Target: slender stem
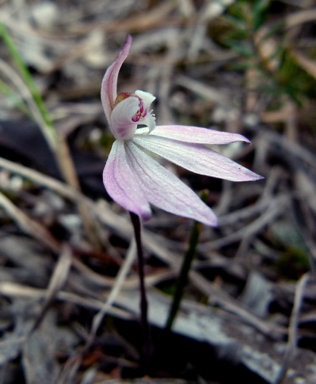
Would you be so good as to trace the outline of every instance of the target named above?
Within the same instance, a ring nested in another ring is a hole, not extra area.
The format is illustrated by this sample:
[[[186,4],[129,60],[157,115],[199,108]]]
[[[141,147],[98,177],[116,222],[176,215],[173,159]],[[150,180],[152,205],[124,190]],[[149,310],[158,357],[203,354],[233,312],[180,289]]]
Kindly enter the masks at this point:
[[[179,309],[181,300],[184,293],[184,290],[188,280],[188,276],[189,272],[196,250],[201,229],[201,224],[195,221],[190,237],[189,246],[185,255],[181,268],[180,274],[177,280],[176,285],[175,291],[172,304],[166,324],[165,329],[166,331],[170,331]]]
[[[193,260],[195,255],[198,242],[200,234],[202,228],[202,224],[198,222],[194,222],[194,225],[190,236],[189,245],[184,257],[184,259],[181,268],[180,274],[177,280],[173,300],[166,324],[165,329],[166,333],[167,332],[171,331],[173,323],[175,319],[180,306],[181,300],[184,293],[184,290],[188,280],[188,276],[191,266]],[[208,196],[208,191],[204,189],[201,193],[201,199],[205,202]]]
[[[145,285],[144,272],[144,264],[143,251],[141,241],[141,225],[139,217],[135,213],[130,212],[131,219],[134,229],[135,238],[136,242],[138,259],[138,268],[140,284],[141,302],[140,300],[141,322],[141,326],[143,334],[144,341],[143,348],[143,357],[142,355],[144,369],[148,371],[152,358],[153,349],[152,347],[150,329],[148,319],[148,305]]]

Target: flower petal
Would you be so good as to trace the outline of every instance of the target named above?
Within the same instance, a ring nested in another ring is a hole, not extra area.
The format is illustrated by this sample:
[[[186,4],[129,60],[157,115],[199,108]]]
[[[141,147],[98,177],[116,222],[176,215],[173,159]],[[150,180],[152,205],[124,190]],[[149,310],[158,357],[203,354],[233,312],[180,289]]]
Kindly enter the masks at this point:
[[[113,110],[110,117],[110,128],[113,134],[116,139],[121,139],[128,140],[133,137],[137,127],[137,123],[133,122],[132,119],[137,112],[139,108],[140,101],[139,101],[138,97],[128,97],[116,105]]]
[[[140,186],[136,177],[132,171],[126,157],[125,145],[124,141],[116,140],[113,145],[103,172],[103,183],[108,193],[114,201],[126,209],[142,217],[146,222],[151,216],[151,210],[147,200]]]
[[[150,113],[149,113],[138,123],[141,124],[145,125],[149,128],[148,129],[146,128],[148,132],[149,133],[153,131],[155,129],[156,125],[155,117]]]
[[[116,59],[110,67],[106,71],[102,81],[101,88],[101,99],[103,108],[108,121],[110,123],[110,117],[112,109],[114,108],[115,100],[117,96],[117,81],[119,72],[122,65],[129,53],[131,47],[132,41],[132,36],[128,35],[125,43],[119,54]]]
[[[221,144],[228,144],[240,141],[250,143],[250,141],[242,135],[214,130],[205,128],[188,126],[174,125],[164,125],[160,126],[156,126],[155,130],[150,134],[157,136],[189,143],[208,144],[220,145]],[[145,133],[147,131],[140,129],[137,130],[137,135]]]
[[[139,90],[136,90],[134,93],[143,101],[144,109],[150,110],[150,107],[153,102],[156,98],[156,97],[151,94],[151,93]]]
[[[180,216],[191,218],[201,222],[207,225],[213,226],[217,226],[217,218],[211,209],[205,203],[204,204],[194,192],[174,175],[145,153],[136,145],[132,141],[126,142],[126,152],[128,160],[148,201],[154,205],[162,209]]]
[[[156,98],[156,97],[149,93],[140,90],[136,90],[135,93],[142,101],[143,103],[143,107],[146,112],[145,118],[144,116],[141,121],[140,119],[139,124],[143,124],[147,126],[148,128],[148,133],[149,133],[155,129],[156,125],[155,117],[151,112],[153,111],[150,109],[151,105]]]
[[[252,181],[261,179],[262,177],[224,156],[200,144],[187,143],[168,139],[160,137],[151,134],[146,136],[134,136],[133,142],[142,147],[165,158],[170,161],[182,167],[198,174],[224,179],[234,181]]]

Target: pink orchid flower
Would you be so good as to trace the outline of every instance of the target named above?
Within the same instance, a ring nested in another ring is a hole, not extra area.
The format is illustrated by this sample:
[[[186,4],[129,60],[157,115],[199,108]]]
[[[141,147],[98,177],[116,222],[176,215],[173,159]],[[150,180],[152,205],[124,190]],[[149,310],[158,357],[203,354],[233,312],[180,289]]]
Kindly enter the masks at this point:
[[[145,221],[149,220],[152,214],[150,204],[177,215],[191,218],[211,226],[217,226],[217,218],[211,209],[186,185],[175,176],[145,152],[150,151],[186,169],[199,174],[238,182],[259,180],[263,178],[204,145],[215,144],[227,144],[240,141],[249,143],[248,139],[241,135],[197,127],[174,125],[168,125],[156,126],[155,119],[150,107],[155,97],[149,93],[137,90],[133,93],[121,93],[117,96],[117,82],[120,69],[130,50],[133,38],[129,35],[121,51],[115,61],[107,70],[102,81],[101,92],[102,105],[110,128],[115,139],[103,172],[103,182],[108,193],[116,203],[139,216]],[[138,129],[138,124],[146,127]]]

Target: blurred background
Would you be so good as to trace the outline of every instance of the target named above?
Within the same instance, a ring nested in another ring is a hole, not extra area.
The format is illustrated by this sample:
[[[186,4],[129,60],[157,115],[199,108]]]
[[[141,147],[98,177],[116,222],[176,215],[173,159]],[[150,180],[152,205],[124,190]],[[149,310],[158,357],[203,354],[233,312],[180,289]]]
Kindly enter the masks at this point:
[[[219,217],[219,228],[203,227],[184,300],[172,333],[159,343],[181,261],[187,249],[193,222],[155,209],[153,217],[144,227],[144,252],[155,358],[150,373],[154,381],[172,380],[217,383],[231,383],[230,373],[250,383],[316,383],[316,295],[314,274],[316,253],[316,37],[316,2],[312,0],[164,0],[70,0],[56,1],[0,0],[0,374],[0,383],[102,383],[144,376],[139,360],[141,333],[139,325],[137,266],[133,265],[90,347],[85,349],[93,319],[115,285],[117,273],[127,258],[132,231],[127,213],[110,199],[102,185],[102,171],[113,142],[100,101],[100,84],[105,71],[117,56],[129,33],[133,38],[133,45],[119,75],[119,92],[134,92],[137,88],[152,93],[157,99],[153,106],[157,124],[183,124],[243,134],[252,141],[252,146],[239,143],[213,148],[266,178],[256,183],[234,183],[196,175],[167,162],[161,162],[198,193],[205,189],[209,190],[207,202]]]

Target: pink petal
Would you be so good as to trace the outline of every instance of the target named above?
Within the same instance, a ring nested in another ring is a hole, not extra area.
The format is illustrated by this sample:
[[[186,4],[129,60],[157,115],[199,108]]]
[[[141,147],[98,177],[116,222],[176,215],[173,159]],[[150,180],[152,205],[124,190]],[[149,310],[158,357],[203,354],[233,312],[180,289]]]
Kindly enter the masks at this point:
[[[146,154],[136,145],[132,141],[128,141],[126,149],[127,157],[133,171],[137,178],[139,183],[149,202],[162,209],[180,216],[191,218],[201,222],[207,225],[213,226],[217,226],[217,219],[214,213],[207,205],[203,203],[195,193],[175,176]]]
[[[213,145],[228,144],[240,141],[250,143],[248,139],[241,135],[209,129],[198,127],[175,125],[165,125],[161,126],[157,126],[151,133],[151,135],[167,138],[184,142],[192,143],[205,144],[215,144]],[[140,128],[137,132],[137,135],[146,132]]]
[[[116,139],[121,139],[128,140],[133,137],[137,127],[137,123],[133,122],[132,118],[137,112],[139,108],[140,100],[136,97],[128,97],[116,105],[113,110],[110,117],[110,128],[113,134]]]
[[[114,107],[114,105],[117,95],[117,81],[119,72],[122,65],[129,53],[131,47],[132,41],[132,36],[128,35],[125,43],[119,54],[116,59],[110,67],[106,71],[102,81],[101,88],[101,99],[103,108],[108,121],[110,121],[110,116],[111,112]]]
[[[150,151],[161,156],[178,165],[195,173],[218,178],[234,181],[253,181],[261,179],[263,178],[226,157],[202,145],[177,141],[155,136],[151,134],[146,136],[134,136],[133,142]]]
[[[126,158],[125,145],[124,141],[116,140],[113,145],[103,172],[103,183],[108,193],[114,201],[126,209],[142,217],[146,222],[151,216],[151,210],[147,200],[137,180],[128,163]]]

